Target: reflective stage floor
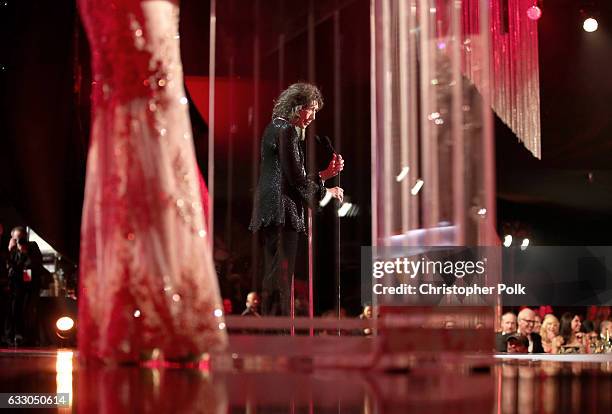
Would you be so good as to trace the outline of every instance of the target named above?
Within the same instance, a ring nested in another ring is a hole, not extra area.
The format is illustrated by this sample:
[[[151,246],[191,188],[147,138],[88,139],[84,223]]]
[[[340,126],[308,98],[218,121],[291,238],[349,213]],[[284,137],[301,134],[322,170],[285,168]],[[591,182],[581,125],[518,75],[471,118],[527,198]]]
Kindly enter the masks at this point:
[[[261,357],[246,361],[230,356],[187,369],[158,363],[150,366],[80,367],[72,350],[26,350],[4,349],[0,351],[0,393],[71,393],[67,408],[38,408],[34,412],[127,413],[344,413],[396,413],[417,412],[428,413],[612,413],[612,359],[605,356],[596,361],[569,361],[560,357],[551,361],[524,359],[499,359],[481,355],[476,360],[466,356],[464,361],[440,362],[433,356],[413,356],[411,366],[400,369],[318,369],[304,362]]]

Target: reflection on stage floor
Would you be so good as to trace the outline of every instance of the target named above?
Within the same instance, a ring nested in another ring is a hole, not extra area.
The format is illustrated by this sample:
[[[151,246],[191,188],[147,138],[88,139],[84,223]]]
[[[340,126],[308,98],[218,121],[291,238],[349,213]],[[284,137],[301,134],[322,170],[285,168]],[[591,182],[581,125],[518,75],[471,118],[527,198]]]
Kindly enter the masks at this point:
[[[72,350],[0,350],[0,391],[4,393],[70,393],[69,408],[40,409],[41,412],[164,413],[399,413],[418,411],[429,413],[612,413],[612,359],[601,358],[596,362],[570,362],[560,358],[551,362],[528,359],[499,359],[467,356],[450,362],[421,363],[427,359],[423,354],[415,357],[413,366],[395,370],[314,369],[308,364],[275,363],[270,357],[267,363],[238,364],[235,356],[215,357],[196,368],[182,368],[158,363],[146,366],[80,366]]]

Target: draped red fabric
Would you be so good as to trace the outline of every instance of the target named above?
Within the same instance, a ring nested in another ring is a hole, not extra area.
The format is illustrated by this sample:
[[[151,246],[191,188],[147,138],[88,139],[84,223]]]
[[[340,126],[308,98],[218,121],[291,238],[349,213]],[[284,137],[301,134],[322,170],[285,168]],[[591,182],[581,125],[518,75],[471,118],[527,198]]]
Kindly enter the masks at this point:
[[[168,358],[181,358],[200,354],[225,345],[227,341],[217,280],[204,214],[208,207],[206,187],[197,166],[180,59],[178,33],[178,4],[169,1],[155,2],[130,0],[109,8],[106,0],[81,0],[79,4],[92,49],[93,87],[92,123],[81,231],[78,341],[80,358],[108,361],[135,361],[142,354],[157,348]]]

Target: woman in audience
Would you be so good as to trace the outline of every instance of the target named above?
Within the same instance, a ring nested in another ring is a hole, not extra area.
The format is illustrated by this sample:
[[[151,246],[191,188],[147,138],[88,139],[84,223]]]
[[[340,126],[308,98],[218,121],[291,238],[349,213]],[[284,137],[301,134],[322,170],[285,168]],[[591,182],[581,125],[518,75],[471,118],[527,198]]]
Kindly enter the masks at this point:
[[[560,325],[560,335],[562,336],[564,343],[563,348],[570,347],[579,348],[579,352],[584,352],[584,344],[583,340],[584,334],[582,331],[582,323],[580,315],[573,313],[567,312],[562,315]]]
[[[563,343],[563,338],[559,334],[559,330],[560,324],[558,319],[552,314],[547,314],[544,318],[539,332],[542,339],[542,343],[544,352],[549,353],[557,353],[558,349]]]

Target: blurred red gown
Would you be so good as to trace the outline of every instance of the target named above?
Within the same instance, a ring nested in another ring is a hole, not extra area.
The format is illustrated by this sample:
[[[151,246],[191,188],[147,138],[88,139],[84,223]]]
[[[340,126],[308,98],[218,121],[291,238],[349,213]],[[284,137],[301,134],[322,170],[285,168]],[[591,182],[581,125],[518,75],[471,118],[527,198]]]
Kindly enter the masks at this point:
[[[218,286],[205,219],[199,172],[197,168],[183,83],[178,34],[178,1],[104,0],[79,0],[79,7],[88,35],[92,52],[93,89],[92,126],[81,234],[80,280],[78,341],[79,357],[119,361],[137,359],[140,352],[158,348],[168,357],[178,357],[205,352],[225,345],[227,341]]]

